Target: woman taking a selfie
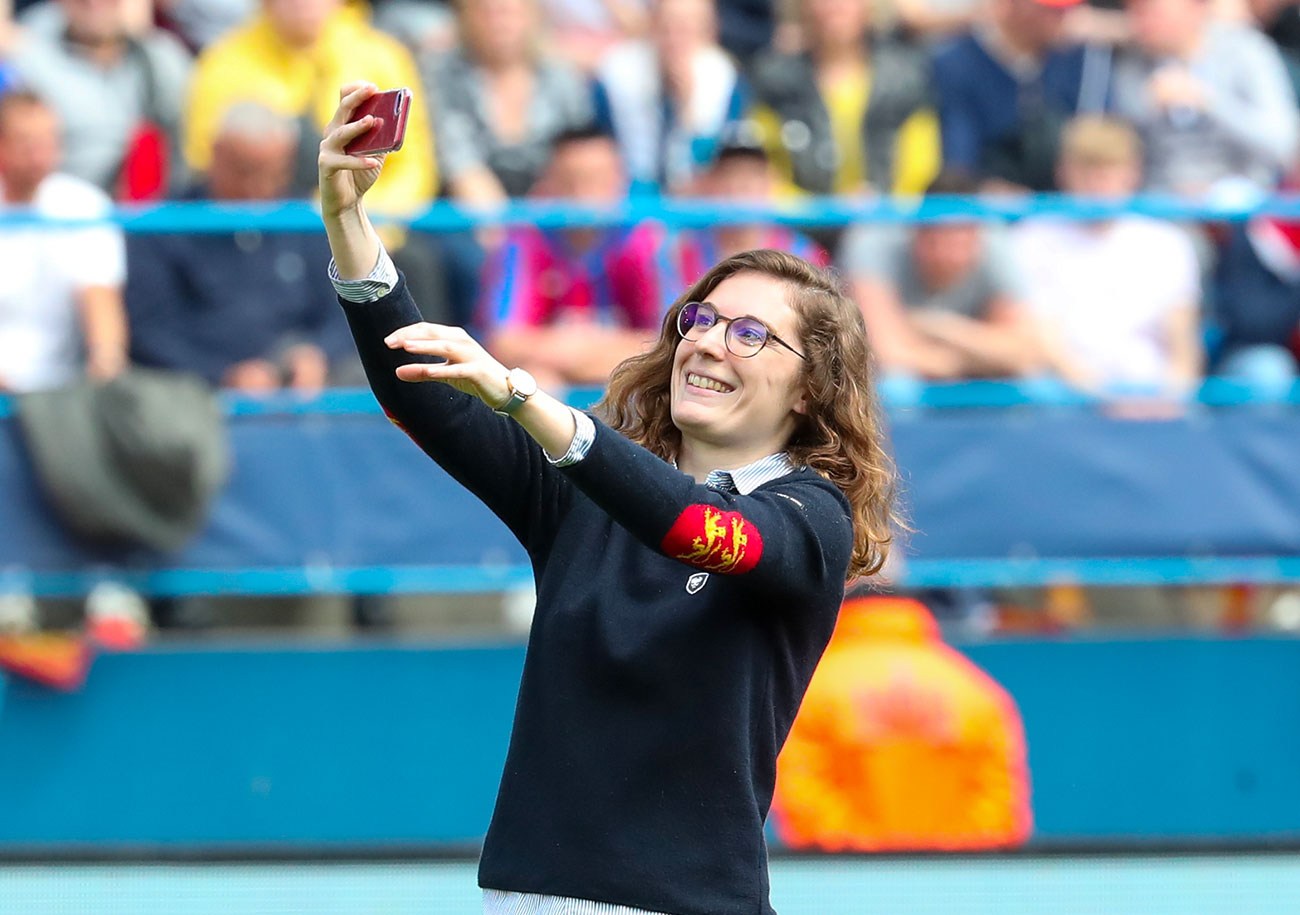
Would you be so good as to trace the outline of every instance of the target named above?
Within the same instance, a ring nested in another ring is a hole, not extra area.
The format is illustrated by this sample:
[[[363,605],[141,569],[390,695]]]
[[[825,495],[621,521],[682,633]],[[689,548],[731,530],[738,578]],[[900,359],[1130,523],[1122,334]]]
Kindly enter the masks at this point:
[[[777,756],[834,624],[846,580],[878,570],[889,544],[893,480],[869,386],[867,345],[859,312],[826,273],[789,254],[752,251],[724,260],[688,290],[672,308],[652,349],[616,369],[597,420],[537,390],[528,375],[500,364],[459,328],[420,323],[419,313],[371,227],[361,203],[383,160],[345,155],[344,146],[370,126],[348,118],[375,87],[350,84],[322,143],[319,162],[323,215],[335,260],[331,268],[374,393],[387,413],[442,467],[492,509],[527,549],[536,580],[537,600],[509,750],[478,873],[486,912],[738,915],[770,912],[763,823],[771,802]]]

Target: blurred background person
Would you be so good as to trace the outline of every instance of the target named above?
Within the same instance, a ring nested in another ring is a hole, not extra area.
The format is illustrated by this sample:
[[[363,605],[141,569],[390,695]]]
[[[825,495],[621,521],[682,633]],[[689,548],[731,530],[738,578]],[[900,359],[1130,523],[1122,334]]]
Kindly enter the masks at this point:
[[[595,73],[597,121],[616,136],[635,191],[682,189],[711,157],[722,131],[743,114],[745,96],[735,64],[717,44],[717,20],[714,0],[651,0],[650,33],[646,39],[618,44],[602,59]]]
[[[1233,227],[1220,255],[1214,279],[1214,312],[1211,337],[1215,338],[1214,374],[1237,378],[1277,392],[1288,389],[1297,376],[1297,356],[1300,352],[1300,222],[1261,215]],[[1283,186],[1287,191],[1297,186],[1300,176],[1294,173]]]
[[[692,284],[717,263],[729,256],[744,251],[766,248],[788,251],[820,266],[829,266],[830,259],[825,249],[808,237],[785,226],[764,222],[721,224],[711,228],[683,229],[673,234],[669,243],[670,253],[666,259],[675,278],[661,282],[660,287],[667,298],[663,306],[670,305],[677,291]],[[761,207],[772,204],[775,194],[776,177],[765,149],[759,140],[756,128],[748,122],[740,122],[726,133],[711,165],[694,183],[695,192],[703,197],[740,205]]]
[[[661,325],[664,295],[658,288],[656,265],[663,233],[657,225],[647,224],[632,227],[545,229],[528,226],[512,229],[486,266],[480,317],[491,353],[503,363],[523,366],[543,385],[601,384],[620,361],[641,351]],[[535,196],[596,206],[616,204],[627,197],[627,180],[614,138],[594,128],[563,133],[556,139],[551,161],[535,191]]]
[[[887,376],[936,380],[1027,375],[1040,367],[1041,357],[1031,325],[1019,300],[1015,276],[1000,232],[971,219],[954,218],[907,227],[858,225],[847,231],[839,253],[839,267],[863,313],[881,372]],[[977,192],[974,180],[957,172],[942,172],[926,191],[932,195],[967,195]]]
[[[1025,735],[1016,703],[1006,691],[959,652],[942,643],[939,627],[921,602],[895,597],[856,597],[844,602],[831,640],[811,682],[778,763],[778,777],[772,807],[772,822],[781,841],[790,848],[829,851],[975,851],[1022,846],[1033,831]]]
[[[1138,125],[1146,151],[1145,186],[1147,190],[1201,195],[1228,181],[1248,181],[1261,188],[1272,188],[1294,161],[1300,141],[1300,114],[1286,67],[1276,47],[1258,31],[1242,23],[1220,21],[1213,18],[1210,0],[1128,0],[1127,7],[1134,44],[1116,57],[1114,84],[1115,111]]]
[[[1024,301],[1040,332],[1048,367],[1073,387],[1095,392],[1126,390],[1130,393],[1182,397],[1199,381],[1203,351],[1199,324],[1200,273],[1189,235],[1175,225],[1142,216],[1125,214],[1112,219],[1082,222],[1046,217],[1025,219],[1012,232],[1013,258],[1023,284]],[[1136,193],[1142,181],[1142,145],[1134,129],[1124,122],[1092,115],[1072,122],[1064,133],[1058,179],[1064,192],[1104,200],[1122,200]]]
[[[526,195],[547,165],[555,135],[590,124],[593,115],[591,91],[584,76],[562,58],[546,53],[538,32],[543,28],[537,0],[477,0],[456,5],[460,45],[420,57],[422,78],[432,106],[439,161],[447,195],[460,204],[485,207]],[[501,231],[482,229],[476,232],[441,233],[435,241],[444,253],[450,303],[456,324],[472,324],[486,252],[501,241]]]
[[[716,0],[719,44],[740,64],[742,71],[747,71],[755,56],[771,46],[775,37],[778,3],[771,0]]]
[[[151,26],[137,28],[133,21],[136,11],[127,0],[59,0],[44,7],[48,14],[27,25],[14,53],[13,63],[21,82],[47,100],[57,114],[63,130],[64,172],[88,181],[115,197],[130,199],[157,197],[185,182],[185,168],[178,151],[183,98],[191,66],[188,50],[171,34]]]
[[[763,127],[764,139],[785,190],[821,194],[860,194],[870,191],[920,193],[940,168],[939,135],[932,105],[928,64],[923,50],[871,32],[868,5],[860,0],[801,0],[797,5],[803,44],[801,51],[773,51],[755,60],[752,76],[756,118]]]
[[[1282,58],[1290,80],[1293,93],[1300,94],[1300,2],[1296,0],[1246,0],[1249,16],[1248,20],[1272,41]]]
[[[125,264],[123,236],[118,228],[109,225],[84,228],[10,229],[0,234],[0,257],[5,279],[0,285],[0,391],[19,393],[68,386],[84,376],[100,381],[116,377],[127,365],[127,322],[122,298]],[[57,171],[61,156],[60,127],[55,111],[34,93],[15,89],[0,97],[0,199],[5,207],[29,207],[47,217],[92,219],[108,216],[112,202],[102,191],[85,180]]]
[[[358,8],[343,5],[340,0],[264,0],[258,16],[200,53],[186,101],[183,141],[186,159],[199,173],[207,170],[216,132],[226,109],[239,101],[255,101],[285,115],[301,119],[303,131],[292,194],[304,195],[314,186],[318,137],[338,103],[338,85],[362,77],[386,88],[410,87],[414,93],[403,148],[388,157],[382,178],[373,190],[376,211],[404,215],[431,203],[438,181],[427,105],[413,58],[399,42],[369,26]]]
[[[542,27],[536,0],[476,0],[457,5],[461,41],[458,47],[421,60],[424,85],[432,103],[440,169],[450,197],[465,204],[495,204],[526,195],[547,164],[553,138],[561,132],[590,124],[592,115],[590,91],[582,75],[562,59],[543,53],[537,34]]]
[[[324,233],[266,233],[249,230],[230,233],[179,233],[133,234],[128,241],[128,279],[126,295],[131,324],[133,360],[139,364],[198,373],[212,384],[253,393],[268,393],[287,387],[305,394],[315,394],[330,381],[332,365],[340,381],[356,384],[363,382],[342,313],[334,304],[329,279],[320,266],[330,261]],[[241,102],[226,110],[214,141],[205,182],[186,195],[188,199],[228,203],[277,200],[287,196],[299,137],[297,121],[252,102]]]
[[[1111,56],[1108,48],[1088,48],[1070,43],[1062,32],[1067,12],[1079,0],[991,0],[981,22],[937,51],[933,65],[940,117],[944,167],[976,177],[990,189],[1047,191],[1053,189],[1060,133],[1065,122],[1077,113],[1099,112],[1106,106]]]
[[[242,25],[255,15],[259,0],[155,0],[155,17],[158,25],[177,35],[191,51],[196,52],[213,43],[227,33]]]
[[[242,101],[254,101],[300,122],[299,142],[292,179],[285,193],[297,197],[315,195],[319,137],[337,105],[338,85],[363,77],[385,88],[411,87],[413,94],[403,147],[387,157],[382,179],[372,191],[374,210],[380,215],[406,216],[427,207],[434,199],[438,178],[428,107],[413,57],[398,41],[368,25],[360,7],[343,5],[342,0],[262,0],[260,12],[249,22],[205,49],[199,56],[187,96],[183,138],[185,156],[198,173],[208,170],[213,141],[225,110]],[[388,224],[380,228],[392,256],[422,303],[442,303],[448,295],[440,250],[424,237]]]
[[[586,72],[592,71],[611,48],[623,41],[640,37],[646,32],[648,0],[539,0],[550,33],[549,40],[558,55],[568,60]]]
[[[972,27],[979,21],[985,5],[979,0],[896,0],[885,5],[893,16],[894,25],[911,39],[931,43],[955,36]]]

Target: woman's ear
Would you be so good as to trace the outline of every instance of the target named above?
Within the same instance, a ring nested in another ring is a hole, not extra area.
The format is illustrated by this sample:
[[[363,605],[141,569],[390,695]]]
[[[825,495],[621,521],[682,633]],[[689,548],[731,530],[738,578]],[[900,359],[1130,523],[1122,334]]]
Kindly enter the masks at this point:
[[[806,415],[808,411],[808,394],[806,389],[801,389],[800,393],[790,409],[797,414]]]

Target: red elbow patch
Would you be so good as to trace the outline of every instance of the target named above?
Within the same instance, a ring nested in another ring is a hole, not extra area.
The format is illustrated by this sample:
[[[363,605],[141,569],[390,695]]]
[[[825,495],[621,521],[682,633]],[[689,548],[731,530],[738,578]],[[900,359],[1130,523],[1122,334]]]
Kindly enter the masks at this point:
[[[763,545],[758,529],[738,512],[730,512],[704,505],[691,505],[683,511],[662,541],[661,547],[667,555],[706,571],[727,574],[743,574],[754,568],[761,557]]]

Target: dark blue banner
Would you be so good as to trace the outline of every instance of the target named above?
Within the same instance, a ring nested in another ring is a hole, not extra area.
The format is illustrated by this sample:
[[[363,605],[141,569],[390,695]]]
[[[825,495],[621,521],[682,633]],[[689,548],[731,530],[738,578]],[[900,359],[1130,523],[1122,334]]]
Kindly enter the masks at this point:
[[[907,543],[909,581],[934,584],[1029,583],[1063,577],[1100,583],[1300,578],[1300,409],[1281,404],[1217,409],[1198,407],[1187,417],[1171,421],[1123,421],[1083,408],[954,409],[896,413],[892,432],[913,528]],[[488,590],[528,581],[524,554],[500,523],[376,412],[238,413],[229,418],[235,468],[204,532],[174,556],[89,549],[66,534],[42,501],[13,419],[0,419],[0,484],[4,489],[0,544],[0,587],[23,587],[46,593],[75,593],[99,576],[118,576],[159,593],[240,592]]]

